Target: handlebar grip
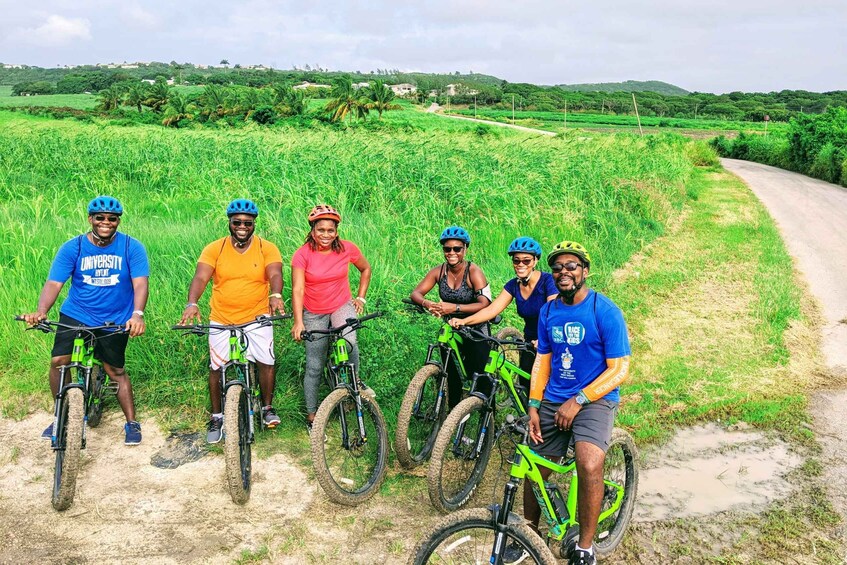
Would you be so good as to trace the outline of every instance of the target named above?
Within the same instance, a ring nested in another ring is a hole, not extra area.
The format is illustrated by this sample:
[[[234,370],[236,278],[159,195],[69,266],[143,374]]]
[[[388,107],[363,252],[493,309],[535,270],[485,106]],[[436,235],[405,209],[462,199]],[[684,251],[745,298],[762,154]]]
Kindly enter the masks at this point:
[[[359,323],[361,323],[382,316],[386,313],[382,311],[378,311],[360,318],[358,319]]]
[[[196,327],[194,326],[188,326],[174,325],[169,329],[176,330],[192,330]]]
[[[26,321],[23,316],[24,315],[18,315],[14,317],[15,322],[16,321]]]
[[[311,341],[313,336],[312,332],[303,330],[300,335],[301,340]]]

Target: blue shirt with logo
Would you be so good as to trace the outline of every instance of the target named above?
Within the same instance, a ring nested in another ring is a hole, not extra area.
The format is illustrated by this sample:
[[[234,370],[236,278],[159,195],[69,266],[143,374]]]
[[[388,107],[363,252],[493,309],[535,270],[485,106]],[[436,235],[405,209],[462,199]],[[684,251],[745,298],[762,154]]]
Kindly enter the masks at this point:
[[[525,320],[524,333],[524,340],[529,341],[537,339],[538,316],[542,306],[546,303],[548,296],[559,294],[551,273],[543,272],[529,298],[524,299],[520,291],[520,283],[516,277],[506,283],[503,289],[515,298],[518,314]]]
[[[139,241],[117,232],[113,241],[107,247],[99,247],[90,242],[87,235],[81,235],[68,241],[59,248],[50,270],[47,280],[64,283],[71,278],[71,285],[67,298],[60,308],[62,313],[86,325],[103,325],[106,321],[124,325],[132,315],[134,308],[134,291],[131,278],[149,277],[149,264],[145,248]]]
[[[551,374],[544,392],[544,399],[556,403],[561,403],[576,395],[607,369],[606,360],[629,356],[631,352],[626,325],[621,310],[607,297],[590,289],[586,298],[576,305],[568,305],[557,299],[547,303],[541,309],[538,326],[538,354],[551,354]],[[610,401],[619,401],[619,390],[617,387],[603,398]]]

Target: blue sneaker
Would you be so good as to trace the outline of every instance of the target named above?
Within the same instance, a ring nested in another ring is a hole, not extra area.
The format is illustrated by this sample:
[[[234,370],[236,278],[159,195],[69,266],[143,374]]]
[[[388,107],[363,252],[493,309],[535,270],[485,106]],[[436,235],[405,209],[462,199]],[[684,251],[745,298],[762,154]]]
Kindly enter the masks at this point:
[[[51,440],[52,440],[53,432],[53,423],[51,423],[43,432],[41,436],[42,439]]]
[[[141,428],[140,424],[135,421],[125,423],[125,445],[136,445],[140,444],[142,439]]]

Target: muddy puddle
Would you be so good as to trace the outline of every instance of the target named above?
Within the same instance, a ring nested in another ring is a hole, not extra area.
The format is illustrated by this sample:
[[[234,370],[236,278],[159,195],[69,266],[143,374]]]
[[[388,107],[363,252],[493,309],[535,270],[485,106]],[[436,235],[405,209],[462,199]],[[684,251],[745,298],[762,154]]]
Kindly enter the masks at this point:
[[[784,477],[793,469],[802,463],[802,459],[790,450],[787,443],[745,426],[728,429],[714,423],[680,430],[670,442],[643,454],[640,476],[638,504],[634,519],[638,521],[655,521],[677,518],[703,516],[729,510],[756,512],[770,502],[789,496],[791,487]]]

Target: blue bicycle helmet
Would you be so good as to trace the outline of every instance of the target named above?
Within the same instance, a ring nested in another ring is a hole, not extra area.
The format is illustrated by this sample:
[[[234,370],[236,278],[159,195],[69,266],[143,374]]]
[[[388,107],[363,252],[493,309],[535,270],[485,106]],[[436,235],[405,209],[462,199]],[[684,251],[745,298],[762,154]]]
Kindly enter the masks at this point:
[[[238,214],[245,214],[257,217],[259,213],[258,208],[253,201],[246,199],[236,199],[229,203],[226,212],[228,217]]]
[[[523,236],[517,238],[511,242],[507,253],[510,255],[517,253],[526,253],[531,254],[538,258],[542,255],[542,250],[541,246],[537,241],[529,237]]]
[[[469,234],[464,228],[457,226],[451,226],[444,229],[439,238],[439,242],[442,244],[447,240],[454,239],[461,241],[467,246],[469,246],[471,240]]]
[[[108,196],[98,196],[90,201],[88,205],[88,214],[91,215],[99,213],[111,213],[120,216],[123,212],[123,208],[120,202],[115,198]]]

